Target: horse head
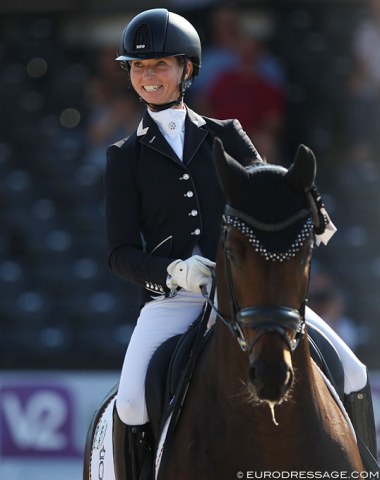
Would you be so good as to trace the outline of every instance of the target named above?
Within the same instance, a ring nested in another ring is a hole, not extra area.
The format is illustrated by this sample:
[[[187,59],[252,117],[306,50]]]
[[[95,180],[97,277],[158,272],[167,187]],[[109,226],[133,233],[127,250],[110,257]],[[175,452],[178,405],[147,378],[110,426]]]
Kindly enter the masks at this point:
[[[289,169],[259,161],[245,168],[225,152],[222,143],[216,138],[214,146],[214,158],[220,182],[226,198],[226,206],[221,240],[218,251],[217,267],[219,312],[248,357],[248,389],[255,399],[274,405],[285,399],[292,386],[294,377],[292,361],[292,354],[304,333],[304,314],[313,244],[315,233],[323,233],[326,223],[314,182],[316,173],[316,161],[313,152],[303,144],[299,147],[294,161]]]

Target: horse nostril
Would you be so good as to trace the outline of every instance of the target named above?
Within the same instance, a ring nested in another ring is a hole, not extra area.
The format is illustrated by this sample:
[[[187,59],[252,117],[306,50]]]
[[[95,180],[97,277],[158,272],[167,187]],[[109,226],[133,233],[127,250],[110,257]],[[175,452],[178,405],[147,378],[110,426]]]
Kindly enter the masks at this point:
[[[255,367],[251,366],[253,367],[250,367],[249,372],[249,379],[251,383],[255,383],[256,375],[256,371]]]
[[[292,368],[288,368],[288,370],[286,374],[285,385],[292,385],[294,376]]]
[[[293,370],[292,368],[288,367],[284,384],[284,386],[286,389],[290,389],[293,384],[294,375]]]

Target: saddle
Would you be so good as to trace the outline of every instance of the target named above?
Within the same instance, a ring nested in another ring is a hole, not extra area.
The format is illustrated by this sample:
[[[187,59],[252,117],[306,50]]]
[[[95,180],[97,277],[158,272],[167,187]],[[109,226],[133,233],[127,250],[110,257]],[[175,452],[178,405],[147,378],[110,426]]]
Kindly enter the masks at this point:
[[[145,391],[148,415],[152,425],[155,442],[158,442],[163,427],[168,417],[175,412],[178,419],[185,395],[185,391],[190,382],[196,362],[207,343],[212,333],[212,329],[207,332],[207,324],[211,310],[206,306],[200,316],[192,323],[184,334],[171,337],[158,348],[150,361],[145,380]]]
[[[213,333],[213,328],[206,330],[211,310],[207,305],[199,318],[195,321],[183,335],[178,335],[170,338],[157,349],[150,362],[148,369],[145,383],[146,387],[146,399],[148,414],[151,421],[156,445],[160,437],[161,432],[168,418],[172,415],[166,442],[178,419],[190,384],[193,371],[197,361]],[[333,386],[340,399],[343,401],[344,395],[344,372],[341,360],[338,353],[327,337],[310,325],[307,326],[311,356],[315,362]]]

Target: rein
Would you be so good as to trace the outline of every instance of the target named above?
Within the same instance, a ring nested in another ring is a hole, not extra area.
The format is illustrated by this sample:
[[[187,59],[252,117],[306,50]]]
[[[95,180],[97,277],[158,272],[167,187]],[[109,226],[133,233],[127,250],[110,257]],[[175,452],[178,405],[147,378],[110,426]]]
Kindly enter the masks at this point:
[[[215,310],[218,316],[229,329],[237,340],[242,350],[250,353],[257,342],[263,335],[269,332],[276,332],[285,342],[292,352],[296,349],[305,332],[305,314],[306,298],[302,303],[299,310],[284,306],[255,306],[240,308],[235,290],[233,285],[230,261],[226,252],[225,246],[227,238],[229,224],[226,220],[227,216],[232,216],[253,228],[260,230],[272,232],[280,231],[291,226],[299,220],[310,215],[309,210],[303,209],[281,222],[274,224],[263,223],[227,204],[225,211],[223,230],[223,242],[224,262],[231,314],[231,318],[226,317],[218,311],[212,299],[208,296],[206,287],[202,287],[201,291],[208,304]],[[248,342],[242,327],[258,330],[251,342]],[[294,338],[289,335],[288,330],[296,331]],[[243,235],[248,236],[244,230]]]

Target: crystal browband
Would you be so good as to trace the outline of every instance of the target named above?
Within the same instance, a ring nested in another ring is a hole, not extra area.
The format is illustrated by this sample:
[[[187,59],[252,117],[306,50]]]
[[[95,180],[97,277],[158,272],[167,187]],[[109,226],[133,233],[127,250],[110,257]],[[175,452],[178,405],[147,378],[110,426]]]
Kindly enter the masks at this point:
[[[253,246],[256,252],[262,256],[267,260],[282,262],[295,256],[309,237],[314,227],[313,222],[309,216],[305,222],[300,232],[290,246],[286,251],[277,253],[268,251],[257,238],[254,233],[254,229],[238,218],[238,217],[226,215],[226,224],[230,225],[238,229],[241,233],[247,237],[249,241]]]

